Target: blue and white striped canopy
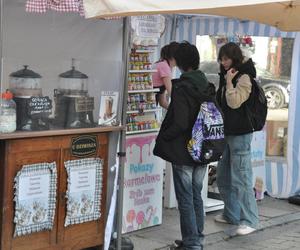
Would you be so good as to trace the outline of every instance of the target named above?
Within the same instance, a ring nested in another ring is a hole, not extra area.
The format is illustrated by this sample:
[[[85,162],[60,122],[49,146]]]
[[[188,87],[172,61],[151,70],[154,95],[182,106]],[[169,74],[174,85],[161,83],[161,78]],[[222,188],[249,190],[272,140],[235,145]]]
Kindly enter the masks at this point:
[[[226,35],[228,36],[237,34],[242,35],[273,37],[282,37],[295,38],[292,66],[291,85],[291,92],[289,108],[288,143],[288,157],[287,162],[277,161],[266,161],[266,187],[268,192],[275,197],[285,198],[295,193],[300,191],[300,101],[295,99],[300,96],[300,32],[283,32],[274,27],[252,21],[232,19],[222,17],[200,16],[178,16],[177,25],[175,31],[175,41],[181,41],[186,40],[195,44],[197,35]],[[172,21],[167,18],[166,30],[161,40],[160,48],[172,40],[170,36],[172,29]]]

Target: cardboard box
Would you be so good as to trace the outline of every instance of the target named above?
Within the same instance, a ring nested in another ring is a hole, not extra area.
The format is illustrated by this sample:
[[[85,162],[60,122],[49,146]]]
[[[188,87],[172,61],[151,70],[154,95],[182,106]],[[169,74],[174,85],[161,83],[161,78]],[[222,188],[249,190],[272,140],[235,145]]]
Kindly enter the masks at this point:
[[[284,138],[287,134],[288,122],[286,121],[267,121],[267,143],[266,154],[269,156],[284,156]]]

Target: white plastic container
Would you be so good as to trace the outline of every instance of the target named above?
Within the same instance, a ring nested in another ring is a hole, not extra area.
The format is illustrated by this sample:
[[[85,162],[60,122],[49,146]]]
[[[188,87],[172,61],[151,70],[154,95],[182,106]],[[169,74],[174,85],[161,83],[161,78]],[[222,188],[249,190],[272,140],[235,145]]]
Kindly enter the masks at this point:
[[[11,133],[15,131],[16,131],[16,104],[13,100],[13,95],[11,92],[7,91],[1,95],[0,104],[0,133]]]

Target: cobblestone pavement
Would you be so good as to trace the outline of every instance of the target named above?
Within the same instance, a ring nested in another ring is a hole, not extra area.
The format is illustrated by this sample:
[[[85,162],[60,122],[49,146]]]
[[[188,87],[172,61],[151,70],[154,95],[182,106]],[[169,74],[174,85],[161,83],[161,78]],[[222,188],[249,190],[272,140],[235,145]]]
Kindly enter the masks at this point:
[[[295,222],[291,223],[266,229],[262,231],[259,231],[250,235],[225,239],[221,242],[209,244],[203,249],[206,250],[243,250],[270,250],[268,249],[277,250],[300,250],[300,220]]]
[[[223,250],[246,249],[250,250],[271,249],[275,250],[280,249],[296,249],[300,250],[300,206],[290,204],[285,200],[281,200],[265,197],[264,201],[258,202],[260,219],[260,226],[261,230],[249,236],[237,237],[230,238],[228,235],[228,225],[214,222],[214,217],[222,211],[208,213],[205,219],[205,246],[204,250]],[[163,216],[163,224],[159,226],[137,231],[128,235],[134,243],[134,250],[170,250],[170,245],[177,239],[181,238],[179,223],[179,214],[177,209],[164,209]]]

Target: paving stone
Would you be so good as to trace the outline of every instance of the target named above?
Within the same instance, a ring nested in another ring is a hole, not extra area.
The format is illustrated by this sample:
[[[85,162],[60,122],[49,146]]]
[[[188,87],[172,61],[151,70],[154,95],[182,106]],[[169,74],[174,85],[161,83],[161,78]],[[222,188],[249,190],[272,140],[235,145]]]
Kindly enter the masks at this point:
[[[264,207],[260,207],[259,210],[259,215],[270,218],[276,217],[288,214],[290,213],[290,211],[278,209],[276,208]]]
[[[151,240],[143,238],[136,237],[132,236],[131,239],[134,243],[134,249],[139,250],[150,250],[159,249],[165,246],[165,244],[162,244],[158,242]]]

